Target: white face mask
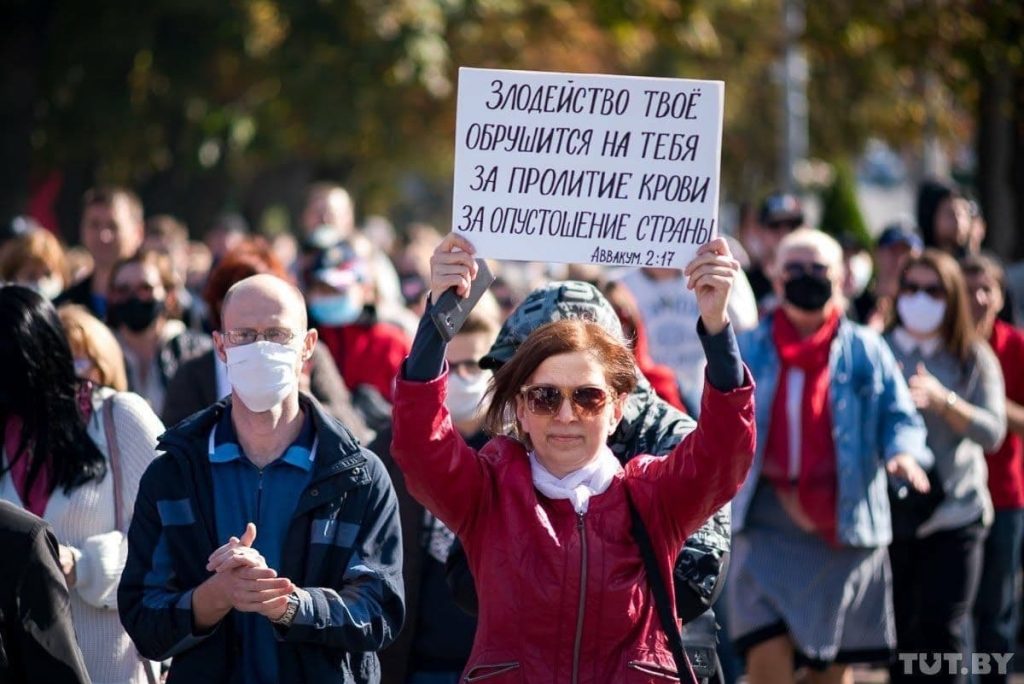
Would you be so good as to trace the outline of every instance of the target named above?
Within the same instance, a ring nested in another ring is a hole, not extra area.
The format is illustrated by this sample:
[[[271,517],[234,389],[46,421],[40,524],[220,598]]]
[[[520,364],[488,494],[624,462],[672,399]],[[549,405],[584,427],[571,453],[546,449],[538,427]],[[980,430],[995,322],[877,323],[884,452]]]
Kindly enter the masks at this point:
[[[234,391],[247,408],[254,412],[265,412],[284,401],[297,387],[297,370],[299,351],[292,347],[261,340],[250,344],[225,348],[228,377]]]
[[[929,335],[937,331],[943,320],[946,309],[945,300],[933,298],[924,292],[918,292],[912,295],[901,295],[897,301],[897,310],[902,324],[908,331],[921,335]]]
[[[34,281],[25,281],[17,283],[34,290],[44,297],[52,301],[63,292],[63,283],[60,277],[56,276],[47,276]]]
[[[459,375],[449,373],[446,403],[452,418],[456,422],[462,422],[476,417],[483,409],[481,402],[486,392],[491,373],[490,371],[483,371],[473,378],[468,380]]]

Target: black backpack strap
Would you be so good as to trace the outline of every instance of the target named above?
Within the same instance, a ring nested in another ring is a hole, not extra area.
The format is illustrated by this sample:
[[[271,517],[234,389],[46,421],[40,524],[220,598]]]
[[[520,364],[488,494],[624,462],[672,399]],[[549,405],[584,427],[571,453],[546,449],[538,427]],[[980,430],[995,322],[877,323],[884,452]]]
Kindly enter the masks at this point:
[[[632,524],[632,533],[639,547],[654,598],[657,612],[677,669],[679,680],[683,681],[684,674],[688,674],[693,684],[697,684],[698,681],[686,655],[668,588],[658,564],[648,532],[634,503],[627,487],[625,491]]]

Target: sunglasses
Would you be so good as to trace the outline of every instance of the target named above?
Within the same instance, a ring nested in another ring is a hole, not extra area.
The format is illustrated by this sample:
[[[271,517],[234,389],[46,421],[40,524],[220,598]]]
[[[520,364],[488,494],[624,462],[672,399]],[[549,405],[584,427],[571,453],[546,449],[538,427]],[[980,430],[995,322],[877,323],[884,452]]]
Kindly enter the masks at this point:
[[[900,283],[900,290],[901,294],[915,295],[919,292],[923,292],[933,299],[940,299],[944,298],[945,294],[942,286],[937,284],[925,285],[905,281]]]
[[[786,220],[782,221],[777,221],[764,224],[766,228],[772,231],[792,231],[798,228],[802,225],[802,221],[794,220]]]
[[[828,274],[828,265],[816,262],[800,262],[792,261],[784,264],[783,269],[784,273],[789,277],[797,277],[807,273],[819,277],[826,277]]]
[[[592,417],[598,415],[608,403],[611,395],[606,389],[598,386],[588,385],[571,388],[563,388],[552,385],[533,385],[521,387],[520,393],[524,396],[528,410],[535,415],[542,416],[554,416],[559,412],[565,399],[569,398],[574,412],[578,417]]]

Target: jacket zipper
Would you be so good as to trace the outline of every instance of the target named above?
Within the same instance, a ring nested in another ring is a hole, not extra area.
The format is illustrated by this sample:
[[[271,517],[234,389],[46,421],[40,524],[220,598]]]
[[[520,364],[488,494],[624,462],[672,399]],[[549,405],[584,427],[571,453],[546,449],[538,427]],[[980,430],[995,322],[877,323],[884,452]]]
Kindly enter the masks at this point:
[[[576,630],[573,655],[572,684],[577,684],[579,680],[579,672],[581,645],[583,632],[586,597],[587,573],[587,543],[584,524],[584,514],[577,513],[577,529],[580,537],[581,547],[581,573]]]
[[[258,468],[258,487],[256,495],[256,499],[255,514],[256,520],[253,522],[259,525],[261,520],[261,510],[263,486],[263,482],[264,468]]]

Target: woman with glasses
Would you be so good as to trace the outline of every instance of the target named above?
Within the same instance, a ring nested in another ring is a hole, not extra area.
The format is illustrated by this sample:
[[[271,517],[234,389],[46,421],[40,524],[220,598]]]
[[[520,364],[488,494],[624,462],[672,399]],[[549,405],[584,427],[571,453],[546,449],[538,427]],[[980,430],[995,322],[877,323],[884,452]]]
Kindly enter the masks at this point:
[[[750,684],[793,681],[794,663],[810,665],[809,682],[840,682],[849,676],[850,662],[888,662],[896,642],[892,613],[892,585],[886,548],[892,536],[887,495],[887,472],[924,491],[929,483],[918,461],[928,462],[923,425],[890,350],[878,334],[844,319],[842,248],[834,239],[815,229],[798,229],[781,240],[772,276],[779,307],[754,330],[740,336],[740,348],[756,382],[757,449],[752,470],[733,503],[733,555],[726,590],[729,629],[737,649],[745,653]]]
[[[425,318],[396,388],[393,452],[412,494],[462,539],[479,593],[479,619],[474,646],[464,676],[467,681],[596,683],[689,681],[689,673],[679,673],[667,645],[640,550],[631,532],[631,505],[650,534],[661,576],[670,579],[672,563],[685,538],[735,493],[749,466],[754,443],[752,385],[740,362],[725,305],[738,265],[721,239],[703,246],[685,271],[701,312],[700,334],[709,358],[701,419],[696,429],[666,458],[641,457],[622,467],[605,443],[622,417],[624,401],[636,382],[635,360],[624,342],[594,322],[565,319],[535,329],[496,373],[490,387],[486,425],[494,437],[478,451],[468,446],[454,427],[445,400],[449,380],[440,349],[423,349],[429,317]],[[470,243],[451,233],[436,250],[432,259],[431,288],[433,301],[450,286],[465,297],[477,272]]]
[[[890,549],[894,573],[898,643],[900,652],[962,653],[980,578],[986,529],[993,521],[993,507],[987,485],[987,471],[984,453],[1000,446],[1006,431],[1004,383],[999,363],[989,346],[977,336],[969,310],[964,279],[955,259],[935,249],[927,249],[903,264],[894,320],[886,336],[908,382],[913,400],[925,419],[928,445],[936,458],[931,482],[936,495],[920,501],[912,496],[898,502],[893,517],[898,534]],[[912,681],[899,663],[891,669],[893,681]],[[928,681],[967,681],[963,675],[944,674],[945,680],[932,677]]]
[[[91,681],[124,684],[155,681],[154,665],[142,660],[121,624],[117,611],[117,591],[127,552],[126,534],[131,521],[140,479],[154,457],[157,438],[164,428],[147,403],[139,395],[96,386],[77,377],[72,351],[56,309],[40,294],[21,286],[0,286],[0,360],[0,419],[2,455],[0,462],[0,498],[39,516],[51,525],[59,543],[59,556],[70,599],[71,618]],[[76,327],[75,338],[103,325],[93,319],[83,327]]]

